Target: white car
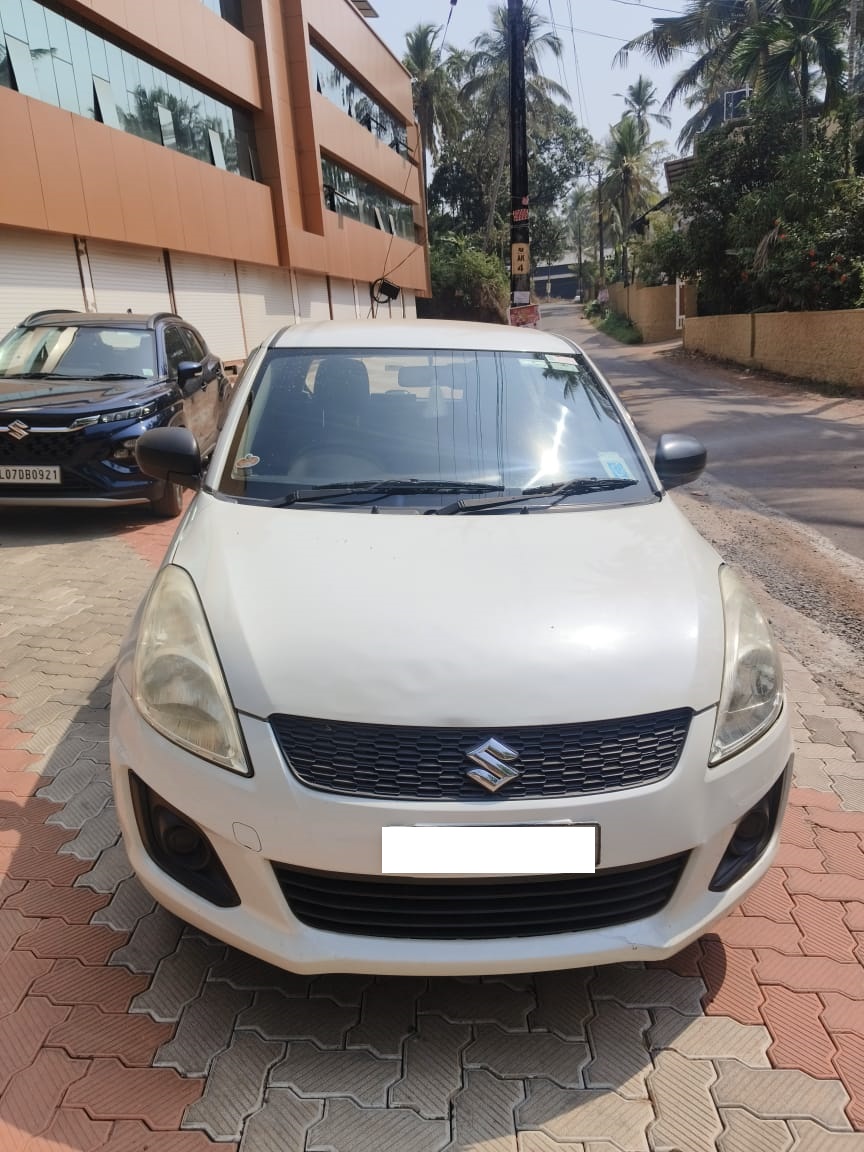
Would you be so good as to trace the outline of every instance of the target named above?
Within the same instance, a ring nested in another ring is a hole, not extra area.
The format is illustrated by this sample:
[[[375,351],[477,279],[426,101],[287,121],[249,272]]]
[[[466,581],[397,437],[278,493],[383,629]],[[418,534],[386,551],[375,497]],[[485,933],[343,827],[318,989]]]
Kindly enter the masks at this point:
[[[111,710],[111,760],[118,811],[130,860],[145,887],[168,909],[226,942],[294,972],[475,974],[549,969],[670,956],[736,905],[766,871],[775,849],[791,774],[792,747],[780,663],[766,620],[739,581],[678,510],[665,490],[701,474],[706,450],[688,436],[664,435],[651,462],[623,408],[590,360],[569,340],[540,331],[471,324],[399,321],[306,324],[280,331],[251,355],[205,476],[192,434],[179,428],[147,432],[138,442],[138,462],[147,474],[198,489],[119,655]]]

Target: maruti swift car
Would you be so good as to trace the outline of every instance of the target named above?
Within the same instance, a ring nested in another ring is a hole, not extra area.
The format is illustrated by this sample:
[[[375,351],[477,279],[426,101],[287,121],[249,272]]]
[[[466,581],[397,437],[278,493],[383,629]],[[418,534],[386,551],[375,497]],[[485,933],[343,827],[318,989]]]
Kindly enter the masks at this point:
[[[175,517],[182,510],[181,486],[143,475],[134,456],[137,439],[144,431],[165,426],[185,426],[195,435],[204,454],[213,449],[230,399],[230,387],[220,360],[210,352],[200,333],[176,315],[164,313],[149,315],[59,312],[35,312],[0,340],[0,505],[90,507],[149,504],[156,516]]]
[[[251,355],[214,456],[205,471],[191,431],[167,428],[143,434],[136,449],[144,473],[198,490],[121,650],[113,690],[110,737],[113,784],[127,851],[142,884],[167,908],[226,942],[295,972],[493,973],[663,958],[681,949],[732,908],[763,875],[774,853],[791,773],[791,743],[780,661],[767,621],[734,573],[689,524],[667,493],[705,468],[705,448],[683,434],[661,436],[652,462],[615,394],[586,355],[568,340],[539,331],[472,324],[400,321],[391,323],[309,323],[278,332]]]

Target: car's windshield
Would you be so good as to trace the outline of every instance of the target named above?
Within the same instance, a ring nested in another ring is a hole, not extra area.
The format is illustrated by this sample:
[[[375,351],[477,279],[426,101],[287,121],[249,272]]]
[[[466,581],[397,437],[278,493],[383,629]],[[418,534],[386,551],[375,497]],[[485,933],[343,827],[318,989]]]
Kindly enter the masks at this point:
[[[321,351],[270,349],[251,387],[217,488],[239,498],[279,501],[295,493],[362,485],[367,504],[384,497],[386,507],[439,505],[463,491],[513,494],[582,478],[600,481],[567,502],[617,502],[648,498],[652,491],[629,432],[604,387],[581,356],[480,351],[352,350]],[[338,493],[341,506],[358,494]],[[449,491],[429,492],[436,484]]]
[[[154,333],[150,330],[68,325],[45,325],[13,329],[0,343],[0,377],[13,377],[25,379],[70,379],[74,380],[124,377],[152,379],[156,374]]]

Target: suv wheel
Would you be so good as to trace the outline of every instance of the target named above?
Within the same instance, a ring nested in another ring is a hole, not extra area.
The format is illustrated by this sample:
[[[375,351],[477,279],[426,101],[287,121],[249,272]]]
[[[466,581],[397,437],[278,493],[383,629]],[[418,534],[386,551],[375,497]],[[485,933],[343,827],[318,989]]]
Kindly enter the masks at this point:
[[[151,501],[151,511],[158,518],[176,518],[182,510],[183,498],[181,486],[175,483],[166,482],[162,496]]]

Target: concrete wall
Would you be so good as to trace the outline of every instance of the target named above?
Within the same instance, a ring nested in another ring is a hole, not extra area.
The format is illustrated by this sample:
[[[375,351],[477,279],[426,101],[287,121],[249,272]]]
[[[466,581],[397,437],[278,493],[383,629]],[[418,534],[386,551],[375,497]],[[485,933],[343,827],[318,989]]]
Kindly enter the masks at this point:
[[[614,311],[626,316],[639,328],[646,343],[660,342],[674,339],[680,334],[676,327],[676,286],[672,285],[646,288],[640,285],[624,285],[619,283],[610,286],[610,305]],[[696,284],[687,284],[682,287],[682,304],[685,317],[696,314]]]
[[[684,348],[744,365],[794,377],[848,385],[864,391],[864,309],[828,312],[774,313],[688,318],[685,323]]]

